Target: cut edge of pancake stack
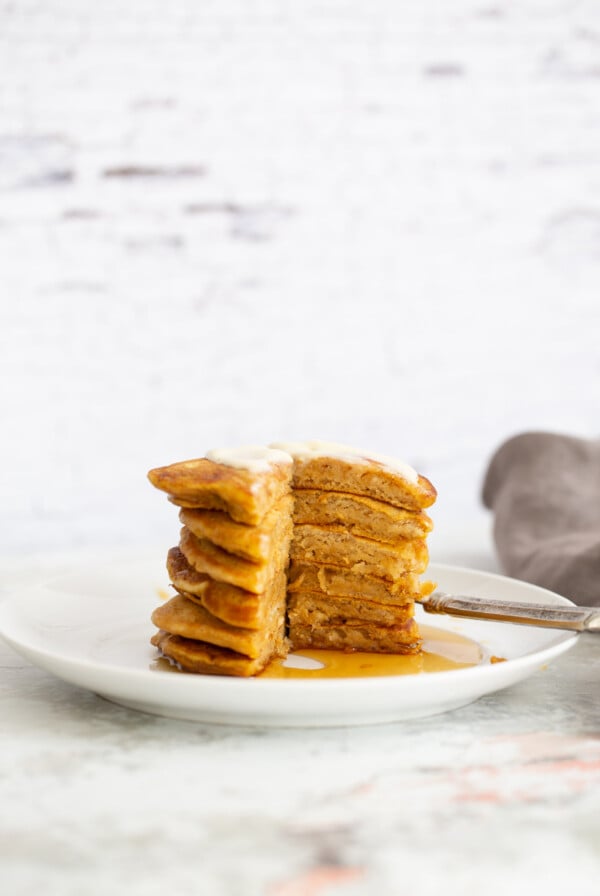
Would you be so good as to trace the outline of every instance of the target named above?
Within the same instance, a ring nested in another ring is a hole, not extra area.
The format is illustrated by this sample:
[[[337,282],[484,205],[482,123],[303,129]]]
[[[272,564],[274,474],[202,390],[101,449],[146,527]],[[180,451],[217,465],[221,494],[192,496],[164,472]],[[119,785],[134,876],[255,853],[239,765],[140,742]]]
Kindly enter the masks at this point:
[[[168,552],[167,569],[176,595],[153,611],[152,620],[159,630],[151,640],[165,657],[186,671],[248,677],[259,673],[275,656],[285,656],[289,648],[285,634],[286,612],[286,573],[292,529],[290,482],[292,471],[292,458],[278,450],[261,448],[211,452],[204,458],[153,469],[147,474],[153,485],[168,494],[170,501],[180,507],[181,531],[179,545]]]
[[[427,536],[434,525],[424,509],[435,502],[436,493],[431,483],[406,464],[391,458],[357,452],[346,446],[315,442],[303,443],[274,443],[293,457],[294,533],[290,550],[291,562],[288,575],[288,613],[289,639],[293,649],[320,648],[403,654],[419,653],[422,640],[414,616],[414,601],[434,590],[433,583],[419,581],[428,564]]]
[[[180,507],[181,534],[179,545],[168,552],[167,567],[176,596],[153,611],[152,620],[159,630],[151,640],[162,654],[185,671],[243,676],[258,675],[274,657],[284,657],[290,649],[322,648],[392,653],[418,653],[422,644],[414,615],[414,600],[432,591],[435,585],[418,579],[428,564],[426,538],[433,525],[424,509],[434,503],[437,494],[430,482],[401,461],[330,443],[306,442],[208,452],[207,457],[150,470],[149,480]]]

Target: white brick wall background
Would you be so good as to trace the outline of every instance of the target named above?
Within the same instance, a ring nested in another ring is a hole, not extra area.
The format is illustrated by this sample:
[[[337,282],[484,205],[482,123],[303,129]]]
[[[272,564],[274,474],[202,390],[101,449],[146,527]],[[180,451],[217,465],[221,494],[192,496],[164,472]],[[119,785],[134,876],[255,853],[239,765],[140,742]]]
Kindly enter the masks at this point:
[[[344,441],[406,458],[433,480],[439,489],[438,533],[485,519],[478,507],[480,480],[489,454],[502,439],[524,428],[545,428],[597,435],[600,392],[600,8],[596,2],[324,2],[102,2],[0,0],[0,346],[2,439],[0,473],[2,547],[5,553],[156,540],[175,535],[175,512],[144,480],[148,467],[199,454],[216,445],[314,437]]]

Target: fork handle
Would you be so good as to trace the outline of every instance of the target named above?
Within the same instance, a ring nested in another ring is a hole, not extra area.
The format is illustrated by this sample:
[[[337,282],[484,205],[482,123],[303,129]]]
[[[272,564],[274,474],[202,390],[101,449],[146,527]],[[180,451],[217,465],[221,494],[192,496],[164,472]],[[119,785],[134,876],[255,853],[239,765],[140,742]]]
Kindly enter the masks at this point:
[[[496,620],[505,622],[579,631],[587,631],[600,633],[600,608],[590,607],[577,607],[522,603],[515,603],[508,601],[483,599],[466,596],[456,596],[437,591],[419,601],[427,613],[448,614],[454,616]]]

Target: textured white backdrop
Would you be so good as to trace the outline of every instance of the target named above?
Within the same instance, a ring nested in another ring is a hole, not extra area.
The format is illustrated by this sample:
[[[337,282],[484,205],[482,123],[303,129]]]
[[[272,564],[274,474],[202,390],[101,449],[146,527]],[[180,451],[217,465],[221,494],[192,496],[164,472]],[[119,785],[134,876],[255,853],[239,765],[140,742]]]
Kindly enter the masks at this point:
[[[0,2],[0,333],[1,405],[0,522],[5,553],[173,538],[177,528],[173,510],[144,480],[148,467],[202,453],[219,444],[313,437],[340,440],[406,458],[434,481],[440,493],[437,539],[487,523],[478,507],[481,476],[490,453],[502,439],[524,428],[550,428],[597,435],[600,398],[600,10],[596,2],[325,2],[102,2]]]

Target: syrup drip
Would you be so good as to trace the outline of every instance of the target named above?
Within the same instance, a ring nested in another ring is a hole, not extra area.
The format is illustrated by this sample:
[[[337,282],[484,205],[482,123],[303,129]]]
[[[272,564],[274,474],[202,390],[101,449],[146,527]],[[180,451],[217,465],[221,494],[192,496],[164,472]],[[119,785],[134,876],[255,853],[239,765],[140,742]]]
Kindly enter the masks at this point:
[[[319,649],[306,649],[298,650],[285,660],[274,660],[258,677],[263,678],[301,678],[305,679],[328,678],[345,678],[410,675],[453,670],[475,666],[483,662],[483,651],[476,642],[455,633],[425,625],[419,625],[423,640],[422,651],[415,655],[386,654]],[[320,664],[317,668],[295,668],[289,665],[298,656]]]

